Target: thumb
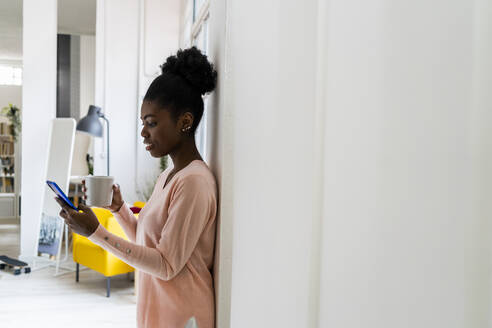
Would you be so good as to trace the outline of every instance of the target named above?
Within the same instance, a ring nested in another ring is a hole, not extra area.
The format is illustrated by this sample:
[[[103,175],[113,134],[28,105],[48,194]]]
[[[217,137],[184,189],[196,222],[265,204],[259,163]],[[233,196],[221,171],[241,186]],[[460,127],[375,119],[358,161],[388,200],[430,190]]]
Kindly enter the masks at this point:
[[[80,203],[78,207],[78,208],[84,212],[87,212],[85,211],[90,210],[90,207],[85,204]]]

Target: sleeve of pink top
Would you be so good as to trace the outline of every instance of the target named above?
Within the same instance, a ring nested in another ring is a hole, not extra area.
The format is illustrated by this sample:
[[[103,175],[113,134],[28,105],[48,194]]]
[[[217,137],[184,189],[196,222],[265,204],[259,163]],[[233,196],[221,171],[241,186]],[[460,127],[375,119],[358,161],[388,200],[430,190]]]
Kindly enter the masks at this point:
[[[113,212],[114,217],[115,217],[130,241],[135,242],[136,240],[136,236],[137,220],[133,213],[125,202],[123,204],[117,212]]]
[[[168,218],[161,232],[161,238],[155,248],[137,244],[119,237],[110,233],[101,225],[88,238],[133,267],[164,280],[170,280],[178,274],[189,259],[216,205],[215,194],[211,192],[205,179],[198,175],[190,175],[177,182],[168,210]]]

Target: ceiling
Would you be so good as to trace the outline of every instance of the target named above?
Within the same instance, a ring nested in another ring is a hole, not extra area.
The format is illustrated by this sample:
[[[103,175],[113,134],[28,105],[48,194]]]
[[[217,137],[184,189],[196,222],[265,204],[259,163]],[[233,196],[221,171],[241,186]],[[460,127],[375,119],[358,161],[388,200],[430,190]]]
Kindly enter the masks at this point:
[[[0,60],[7,60],[18,61],[22,60],[22,0],[0,0]],[[96,0],[58,0],[58,33],[82,35],[95,35],[96,10]]]
[[[0,0],[0,59],[5,60],[22,60],[22,0]]]

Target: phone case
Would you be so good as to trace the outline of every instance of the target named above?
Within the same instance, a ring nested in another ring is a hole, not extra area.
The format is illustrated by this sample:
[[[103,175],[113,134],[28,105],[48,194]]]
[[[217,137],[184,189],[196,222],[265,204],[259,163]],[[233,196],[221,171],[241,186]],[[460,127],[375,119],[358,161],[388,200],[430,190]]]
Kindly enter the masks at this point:
[[[69,206],[75,210],[79,211],[78,210],[74,205],[68,198],[56,183],[57,182],[46,180],[48,181],[46,181],[48,185],[55,193],[58,196]]]

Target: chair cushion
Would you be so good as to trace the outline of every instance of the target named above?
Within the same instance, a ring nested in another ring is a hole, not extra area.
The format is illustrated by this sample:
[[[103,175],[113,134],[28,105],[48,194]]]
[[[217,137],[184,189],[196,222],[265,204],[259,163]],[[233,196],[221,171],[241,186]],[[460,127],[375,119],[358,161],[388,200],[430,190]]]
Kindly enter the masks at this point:
[[[130,266],[112,254],[95,244],[85,237],[74,233],[73,236],[73,258],[75,262],[90,268],[106,276],[111,276],[134,271],[134,268]],[[122,228],[109,210],[98,208],[92,208],[102,226],[103,226],[110,232],[118,236],[128,240]]]

